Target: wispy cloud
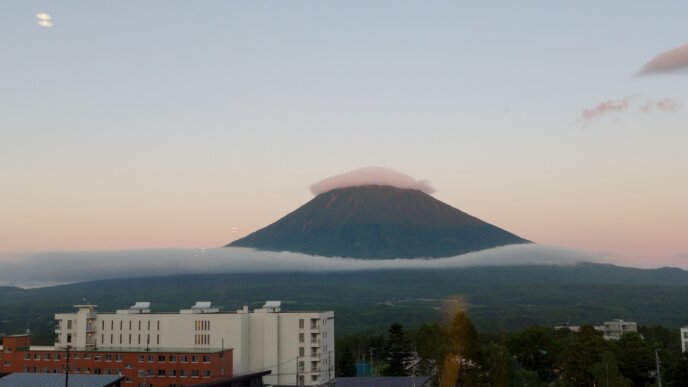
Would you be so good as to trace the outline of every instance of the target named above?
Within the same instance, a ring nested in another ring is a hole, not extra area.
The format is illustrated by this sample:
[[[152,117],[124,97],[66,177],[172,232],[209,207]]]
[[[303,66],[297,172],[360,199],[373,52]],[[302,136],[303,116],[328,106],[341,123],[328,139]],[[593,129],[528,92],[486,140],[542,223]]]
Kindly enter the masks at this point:
[[[574,250],[535,244],[506,246],[447,258],[370,260],[343,258],[331,258],[284,252],[270,252],[244,248],[220,248],[204,250],[171,249],[106,252],[56,252],[0,256],[0,286],[10,285],[14,286],[31,287],[104,279],[144,277],[183,274],[268,272],[300,271],[304,272],[373,270],[380,269],[430,269],[478,266],[544,264],[549,265],[570,265],[580,262],[601,261],[597,256]]]
[[[665,111],[670,112],[680,110],[681,106],[677,101],[669,98],[665,98],[659,100],[653,101],[649,101],[640,107],[640,111],[646,113],[654,111]]]
[[[638,74],[640,76],[662,73],[670,73],[688,69],[688,44],[686,44],[662,53],[657,56],[645,64]]]
[[[620,114],[628,111],[632,109],[634,100],[637,98],[637,94],[633,96],[628,96],[618,99],[614,99],[602,102],[590,108],[584,109],[578,122],[585,126],[587,126],[603,117],[613,113]],[[662,112],[674,112],[681,109],[681,104],[676,100],[669,98],[663,98],[654,100],[646,100],[644,104],[637,106],[637,111],[641,113]]]
[[[387,185],[399,188],[419,190],[426,193],[431,194],[436,191],[427,180],[418,180],[389,168],[379,167],[366,167],[324,179],[310,186],[311,191],[315,195],[327,192],[334,189],[370,185]]]
[[[595,121],[611,113],[627,111],[630,105],[631,95],[623,98],[614,100],[609,100],[602,102],[591,108],[584,109],[581,114],[581,121],[585,127],[586,126]]]

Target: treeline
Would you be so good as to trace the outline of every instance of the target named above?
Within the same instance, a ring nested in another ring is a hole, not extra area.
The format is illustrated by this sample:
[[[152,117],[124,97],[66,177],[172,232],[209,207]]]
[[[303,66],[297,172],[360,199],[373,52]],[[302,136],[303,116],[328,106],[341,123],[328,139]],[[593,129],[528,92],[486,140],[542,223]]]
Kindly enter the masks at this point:
[[[658,386],[659,378],[665,387],[688,387],[688,353],[682,354],[678,330],[670,330],[660,326],[640,327],[638,333],[627,333],[618,340],[605,340],[602,333],[589,326],[582,326],[579,332],[536,326],[521,331],[490,334],[479,334],[466,314],[458,311],[451,325],[426,324],[413,331],[405,332],[400,324],[395,323],[390,326],[386,335],[356,335],[336,338],[337,376],[362,376],[368,374],[388,376],[429,375],[434,386],[538,386],[643,387]]]

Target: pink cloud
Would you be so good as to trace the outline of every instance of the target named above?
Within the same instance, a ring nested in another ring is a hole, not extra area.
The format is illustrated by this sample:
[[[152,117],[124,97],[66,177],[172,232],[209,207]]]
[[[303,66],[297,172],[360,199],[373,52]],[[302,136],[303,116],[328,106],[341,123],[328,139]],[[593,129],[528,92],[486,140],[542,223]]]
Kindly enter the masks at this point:
[[[584,109],[581,115],[581,120],[585,126],[597,120],[610,113],[624,111],[628,109],[630,104],[630,96],[615,100],[609,100],[598,104],[592,108]]]
[[[658,55],[643,66],[638,75],[647,75],[659,73],[668,73],[677,71],[688,68],[688,44],[686,44],[662,53]]]
[[[640,111],[647,113],[654,111],[661,111],[670,112],[680,110],[681,106],[678,102],[672,99],[668,98],[658,100],[654,101],[648,101],[647,103],[640,107]]]
[[[426,193],[431,194],[436,191],[430,185],[427,180],[417,180],[412,177],[388,168],[380,167],[367,167],[330,177],[320,181],[310,186],[311,191],[315,196],[334,189],[372,185],[386,185],[404,189],[412,189],[419,190]]]

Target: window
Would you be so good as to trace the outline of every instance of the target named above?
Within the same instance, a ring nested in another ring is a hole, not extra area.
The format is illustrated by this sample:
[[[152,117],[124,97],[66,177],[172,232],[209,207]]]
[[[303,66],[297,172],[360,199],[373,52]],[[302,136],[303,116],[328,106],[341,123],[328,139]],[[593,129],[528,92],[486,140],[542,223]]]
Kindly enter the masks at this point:
[[[72,328],[72,320],[67,320],[67,329],[71,330]]]
[[[311,375],[311,380],[313,381],[317,381],[318,379],[318,375]]]
[[[149,353],[147,361],[149,362],[153,362],[154,360],[154,355],[150,354]]]
[[[123,330],[123,320],[120,320],[120,329],[119,327],[120,331]]]
[[[113,330],[114,330],[114,320],[111,320],[111,325],[110,329]]]
[[[204,370],[203,373],[203,377],[210,377],[210,370]]]
[[[185,363],[189,362],[188,361],[188,355],[181,355],[180,358],[180,362]]]
[[[199,377],[200,373],[199,374],[199,370],[192,370],[192,377]]]
[[[30,357],[30,353],[26,352],[24,355],[24,359],[26,360],[30,360],[31,356]]]
[[[72,341],[72,337],[71,333],[68,333],[67,336],[67,343],[71,343]]]
[[[119,337],[119,344],[122,344],[122,335],[120,332]]]
[[[115,360],[119,362],[123,361],[123,355],[120,353],[119,353],[115,355]]]
[[[210,359],[208,355],[203,355],[202,360],[205,363],[209,363],[210,361]]]
[[[41,358],[40,354],[36,353],[35,355],[34,353],[34,360],[41,360]]]
[[[144,360],[144,355],[140,354],[138,356],[138,362],[143,362]]]
[[[102,324],[101,329],[101,330],[105,330],[105,322],[103,319],[101,326]]]
[[[299,341],[300,343],[304,343],[305,336],[304,333],[299,333]]]
[[[172,369],[171,371],[170,369],[170,375],[173,376],[177,376],[177,371],[176,369]]]
[[[141,321],[138,321],[138,329],[140,332],[141,328]]]
[[[56,353],[54,357],[54,360],[59,360],[61,359],[61,355],[60,353]]]
[[[158,333],[156,336],[156,344],[159,345],[160,343],[160,336]]]
[[[179,370],[179,373],[180,377],[186,377],[187,375],[187,374],[186,370],[182,368],[182,369]]]
[[[112,354],[105,354],[105,361],[112,361]]]
[[[194,363],[198,363],[198,355],[192,355],[192,362]]]
[[[150,330],[151,328],[151,324],[150,320],[148,321],[147,322],[147,330]]]
[[[110,334],[110,344],[113,344],[113,334]]]
[[[299,329],[304,329],[304,324],[305,326],[304,320],[305,319],[299,319]]]
[[[157,324],[157,330],[160,330],[160,322],[158,319]]]
[[[303,357],[304,355],[305,357],[305,351],[304,347],[300,347],[299,350],[299,356]]]
[[[141,344],[141,336],[142,335],[138,334],[138,344]]]
[[[170,355],[169,358],[169,362],[176,362],[177,358],[176,360],[176,355]]]
[[[49,353],[47,353],[43,356],[45,356],[45,360],[50,360],[51,358],[51,354]]]
[[[165,355],[159,355],[158,357],[158,361],[161,362],[165,362],[166,358]]]
[[[156,375],[161,376],[165,376],[165,370],[163,369],[158,369],[158,374]]]
[[[129,344],[133,343],[132,342],[131,338],[131,334],[129,334],[128,341]]]
[[[132,321],[129,321],[129,330],[133,329],[132,328]]]

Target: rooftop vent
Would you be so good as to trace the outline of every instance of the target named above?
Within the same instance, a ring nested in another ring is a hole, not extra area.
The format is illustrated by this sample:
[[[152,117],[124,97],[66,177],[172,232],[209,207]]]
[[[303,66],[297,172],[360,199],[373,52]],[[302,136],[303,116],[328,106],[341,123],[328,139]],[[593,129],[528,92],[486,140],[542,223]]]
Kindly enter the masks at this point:
[[[191,307],[192,313],[218,313],[220,309],[216,308],[212,308],[212,302],[206,301],[197,301],[196,304]]]
[[[129,313],[136,313],[140,314],[145,313],[150,313],[150,307],[151,303],[149,302],[136,302],[134,305],[129,308]]]
[[[266,301],[266,302],[262,308],[271,312],[280,312],[281,310],[281,301]]]

